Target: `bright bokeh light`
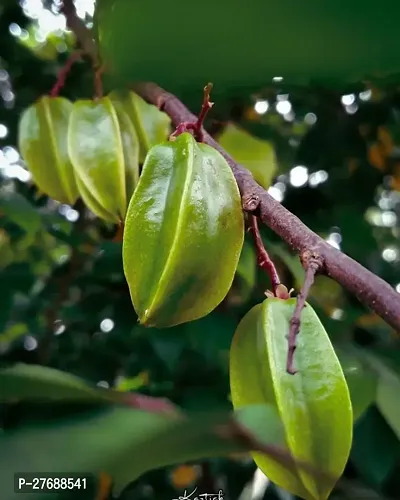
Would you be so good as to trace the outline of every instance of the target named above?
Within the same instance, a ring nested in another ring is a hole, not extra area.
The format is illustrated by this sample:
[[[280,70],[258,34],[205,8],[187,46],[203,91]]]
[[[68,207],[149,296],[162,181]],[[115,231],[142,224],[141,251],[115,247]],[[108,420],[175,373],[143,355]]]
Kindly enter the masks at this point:
[[[291,112],[292,108],[292,104],[287,100],[281,100],[283,101],[278,101],[276,104],[276,110],[279,114],[284,115],[285,115]]]
[[[62,334],[65,332],[66,328],[65,323],[64,325],[61,321],[57,321],[55,324],[54,336],[55,335],[57,336]]]
[[[101,331],[105,333],[108,333],[114,329],[115,324],[113,320],[109,318],[106,318],[101,321],[100,326]]]
[[[313,113],[307,113],[304,118],[304,122],[308,125],[314,125],[317,121],[317,116]]]
[[[382,253],[382,257],[385,261],[390,262],[394,262],[398,260],[399,258],[399,252],[398,248],[392,247],[388,247],[384,249]]]
[[[346,94],[348,95],[344,95],[341,97],[341,101],[344,106],[348,106],[352,105],[355,101],[356,98],[354,94]]]
[[[309,177],[308,174],[308,170],[306,167],[302,166],[295,166],[290,172],[289,181],[293,187],[299,187],[304,186],[307,182]]]
[[[293,111],[290,111],[290,112],[283,115],[284,120],[288,122],[293,122],[295,118],[295,115]]]
[[[381,209],[385,210],[389,210],[393,209],[396,205],[400,204],[400,191],[388,190],[383,190],[380,195],[379,201],[378,204]]]
[[[365,217],[369,223],[375,226],[382,227],[395,228],[397,224],[398,218],[397,214],[393,211],[389,210],[382,210],[377,207],[370,207],[366,212]]]
[[[79,212],[71,208],[69,208],[65,215],[66,219],[71,222],[76,222],[79,218]]]
[[[334,232],[330,234],[326,240],[328,244],[329,244],[335,248],[340,250],[340,245],[342,241],[342,235],[341,237],[340,233]]]
[[[349,114],[354,114],[356,113],[358,109],[358,105],[355,103],[352,104],[347,106],[345,106],[345,111]]]
[[[38,345],[38,343],[36,339],[32,336],[29,335],[25,337],[24,342],[24,348],[28,351],[32,351],[36,349]]]
[[[371,99],[372,95],[372,91],[369,89],[365,91],[359,93],[359,96],[360,100],[365,101],[367,101]]]
[[[14,148],[10,146],[7,146],[3,148],[3,153],[6,159],[9,163],[15,163],[19,161],[20,160],[20,156],[17,150]]]
[[[275,185],[273,186],[272,186],[268,189],[268,193],[276,200],[280,202],[282,202],[284,198],[284,191],[280,189]]]
[[[261,101],[257,101],[254,107],[256,112],[261,115],[266,113],[267,112],[269,108],[269,104],[267,100],[259,100]]]
[[[9,26],[9,30],[12,35],[17,37],[21,36],[22,32],[22,31],[21,27],[17,24],[15,23],[11,23]]]
[[[61,2],[57,0],[54,3],[54,7],[50,11],[44,7],[42,0],[21,0],[20,3],[25,15],[35,21],[37,30],[35,35],[38,41],[44,41],[48,34],[59,30],[64,32],[66,28],[66,17],[58,12]],[[95,0],[75,0],[77,14],[81,19],[85,19],[88,15],[90,19],[94,13]],[[20,31],[21,28],[13,23],[13,27],[8,29],[17,37],[18,27]]]
[[[106,381],[99,381],[97,384],[98,387],[101,387],[107,389],[109,388],[109,383]]]
[[[335,320],[341,320],[343,317],[344,311],[341,309],[336,308],[331,312],[330,317]]]
[[[8,133],[8,129],[4,124],[0,124],[0,139],[7,137]]]
[[[383,226],[388,227],[393,227],[396,225],[397,221],[397,216],[395,212],[391,211],[383,211],[381,215],[382,223]]]
[[[315,187],[327,181],[329,176],[327,172],[323,170],[319,170],[319,171],[311,173],[308,180],[309,184],[311,187]]]

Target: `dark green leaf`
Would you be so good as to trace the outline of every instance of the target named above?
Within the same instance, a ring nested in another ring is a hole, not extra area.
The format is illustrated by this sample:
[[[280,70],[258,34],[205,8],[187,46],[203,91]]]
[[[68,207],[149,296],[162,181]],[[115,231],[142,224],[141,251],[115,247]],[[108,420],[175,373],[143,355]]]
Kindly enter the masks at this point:
[[[185,418],[176,415],[147,412],[125,408],[113,408],[84,415],[73,420],[63,420],[7,431],[0,434],[0,478],[3,493],[8,500],[26,498],[20,494],[13,495],[13,473],[18,470],[26,472],[45,471],[49,473],[56,472],[105,472],[113,477],[118,492],[130,482],[149,470],[167,465],[214,456],[221,456],[245,450],[256,443],[273,444],[277,442],[276,433],[280,423],[273,411],[268,407],[259,406],[252,409],[246,408],[238,414],[238,422],[249,431],[241,431],[230,413],[210,412]],[[242,432],[256,432],[253,441],[244,439]],[[276,450],[277,459],[287,463],[288,456]],[[264,422],[263,431],[260,436],[257,430],[260,421]],[[26,495],[32,500],[37,500],[40,496]],[[272,455],[275,449],[271,447]]]
[[[272,1],[254,0],[237,4],[234,9],[229,0],[208,0],[201,4],[189,3],[173,6],[162,0],[143,3],[136,0],[98,0],[97,5],[97,30],[104,62],[109,62],[118,77],[128,84],[135,80],[156,82],[173,92],[200,95],[205,84],[211,80],[218,90],[242,95],[268,84],[276,76],[291,84],[306,84],[312,81],[324,82],[359,81],[372,75],[386,75],[400,72],[397,54],[400,38],[397,22],[400,12],[400,3],[388,2],[383,10],[378,3],[357,1],[346,4],[345,10],[340,3],[331,0],[324,2],[311,1],[304,5],[292,0],[276,0]],[[175,44],[173,50],[164,51],[163,46],[171,37],[171,33],[179,34],[180,42]],[[202,14],[207,15],[207,23],[196,22]],[[329,44],[320,43],[329,38]],[[237,30],[240,25],[240,37]]]
[[[365,479],[367,483],[378,489],[382,487],[400,458],[400,443],[393,432],[374,405],[363,415],[357,424],[354,431],[354,438],[351,459],[355,466]]]
[[[40,214],[32,204],[23,196],[16,192],[2,190],[0,193],[0,211],[7,216],[10,220],[24,229],[27,233],[32,234],[36,233],[41,228],[42,222]]]
[[[43,366],[18,363],[11,367],[0,370],[0,401],[5,402],[9,401],[30,400],[50,400],[100,402],[116,401],[120,394],[111,391],[107,391],[101,388],[92,387],[79,378],[64,372]]]

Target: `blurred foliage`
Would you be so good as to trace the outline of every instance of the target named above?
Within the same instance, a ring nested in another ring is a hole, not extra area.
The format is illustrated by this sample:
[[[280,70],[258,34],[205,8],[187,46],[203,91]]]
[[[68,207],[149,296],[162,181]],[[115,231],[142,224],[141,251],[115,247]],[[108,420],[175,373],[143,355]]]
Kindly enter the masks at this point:
[[[230,410],[228,370],[229,345],[238,322],[251,307],[261,301],[269,284],[267,277],[257,270],[251,237],[247,235],[235,281],[225,301],[213,313],[200,320],[163,331],[138,326],[123,273],[117,229],[96,219],[80,202],[74,207],[63,206],[37,193],[18,154],[16,131],[20,113],[40,96],[49,92],[61,67],[67,61],[71,38],[54,31],[36,46],[18,41],[16,26],[32,38],[36,21],[27,15],[29,2],[1,1],[0,6],[0,366],[8,366],[16,362],[43,365],[73,374],[101,387],[112,387],[124,394],[131,391],[169,399],[188,411]],[[221,92],[206,126],[219,137],[227,122],[232,122],[257,138],[268,141],[263,179],[273,179],[269,192],[315,231],[400,290],[400,94],[398,86],[386,84],[385,89],[365,86],[359,93],[344,95],[317,87],[290,92],[276,87],[235,100]],[[346,487],[339,487],[331,498],[397,498],[400,487],[400,355],[398,336],[382,321],[330,279],[318,277],[309,298],[336,347],[348,381],[357,417],[352,454],[345,471]],[[225,491],[225,498],[247,500],[240,494],[253,480],[255,466],[246,453],[202,461],[147,472],[124,490],[121,500],[144,499],[170,500],[197,486],[199,492]],[[263,227],[263,240],[277,265],[283,283],[298,290],[304,274],[296,255],[269,230]],[[74,65],[61,95],[72,99],[92,97],[93,79],[89,64],[80,62]],[[5,428],[42,416],[43,407],[24,402],[0,405],[0,421]],[[270,484],[260,499],[291,499],[286,493]],[[102,484],[98,500],[112,499],[107,478]],[[251,159],[244,143],[235,145],[239,157]],[[39,449],[42,437],[32,436],[32,449]],[[271,162],[271,144],[278,163]],[[54,9],[50,0],[44,5]]]
[[[344,7],[334,0],[312,0],[301,5],[292,0],[253,0],[250,4],[240,3],[232,10],[230,0],[219,0],[217,8],[214,0],[203,0],[201,7],[190,3],[175,9],[162,0],[140,4],[135,0],[97,0],[95,27],[103,60],[113,68],[109,70],[115,79],[127,83],[133,80],[155,81],[186,100],[195,98],[196,89],[202,87],[204,77],[212,79],[216,87],[214,98],[228,92],[232,95],[245,95],[274,80],[292,85],[322,84],[344,90],[347,84],[353,84],[367,78],[387,81],[389,77],[399,78],[397,52],[399,37],[396,20],[400,12],[400,5],[395,2],[386,2],[383,9],[372,0],[355,0]],[[170,51],[160,51],[160,44],[170,39],[171,33],[179,33],[180,42]],[[327,38],[330,43],[320,43]],[[193,19],[202,19],[196,24]],[[160,16],[154,16],[155,9]]]

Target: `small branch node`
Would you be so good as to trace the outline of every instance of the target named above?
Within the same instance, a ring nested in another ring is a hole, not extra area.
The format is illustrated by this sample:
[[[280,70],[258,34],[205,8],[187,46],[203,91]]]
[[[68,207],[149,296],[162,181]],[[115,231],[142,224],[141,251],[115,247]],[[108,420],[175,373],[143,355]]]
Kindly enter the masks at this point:
[[[315,274],[322,272],[324,265],[323,260],[321,256],[318,252],[309,250],[305,250],[305,251],[301,253],[299,258],[304,269],[311,267],[315,268]]]
[[[258,207],[260,203],[260,198],[256,195],[252,193],[245,195],[242,198],[242,207],[244,211],[249,212],[254,212]]]

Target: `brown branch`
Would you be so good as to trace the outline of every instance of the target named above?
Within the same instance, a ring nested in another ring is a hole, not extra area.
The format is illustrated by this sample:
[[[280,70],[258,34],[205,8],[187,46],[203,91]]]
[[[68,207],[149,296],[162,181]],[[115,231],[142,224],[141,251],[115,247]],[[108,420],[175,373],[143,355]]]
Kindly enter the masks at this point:
[[[299,331],[301,313],[305,305],[309,291],[314,281],[315,276],[318,271],[322,269],[322,261],[319,255],[315,252],[305,251],[301,257],[302,264],[306,272],[305,276],[305,280],[301,290],[297,297],[295,310],[291,319],[289,328],[288,341],[287,370],[288,373],[293,375],[297,372],[294,367],[294,354],[296,347],[296,337]]]
[[[60,12],[65,15],[68,29],[72,31],[75,35],[83,50],[87,56],[91,58],[94,67],[96,68],[100,67],[100,61],[96,44],[93,36],[91,30],[89,30],[83,21],[78,17],[75,5],[73,0],[64,0],[60,9]]]
[[[274,296],[276,296],[277,288],[280,284],[280,279],[274,264],[267,252],[264,246],[259,230],[258,225],[257,218],[254,214],[249,214],[250,229],[252,233],[255,244],[257,256],[257,262],[259,266],[267,273],[270,279]]]
[[[314,252],[319,255],[322,263],[322,271],[328,276],[334,279],[374,311],[396,330],[400,332],[400,295],[386,282],[340,251],[330,245],[311,230],[256,183],[250,172],[242,166],[236,163],[233,159],[208,133],[203,130],[203,141],[216,149],[224,156],[231,167],[242,195],[243,206],[246,211],[256,211],[261,221],[269,227],[286,242],[289,246],[300,254],[306,251]],[[184,105],[179,99],[153,83],[142,83],[134,86],[134,90],[147,101],[156,105],[170,116],[176,126],[183,122],[192,122],[197,119]]]

